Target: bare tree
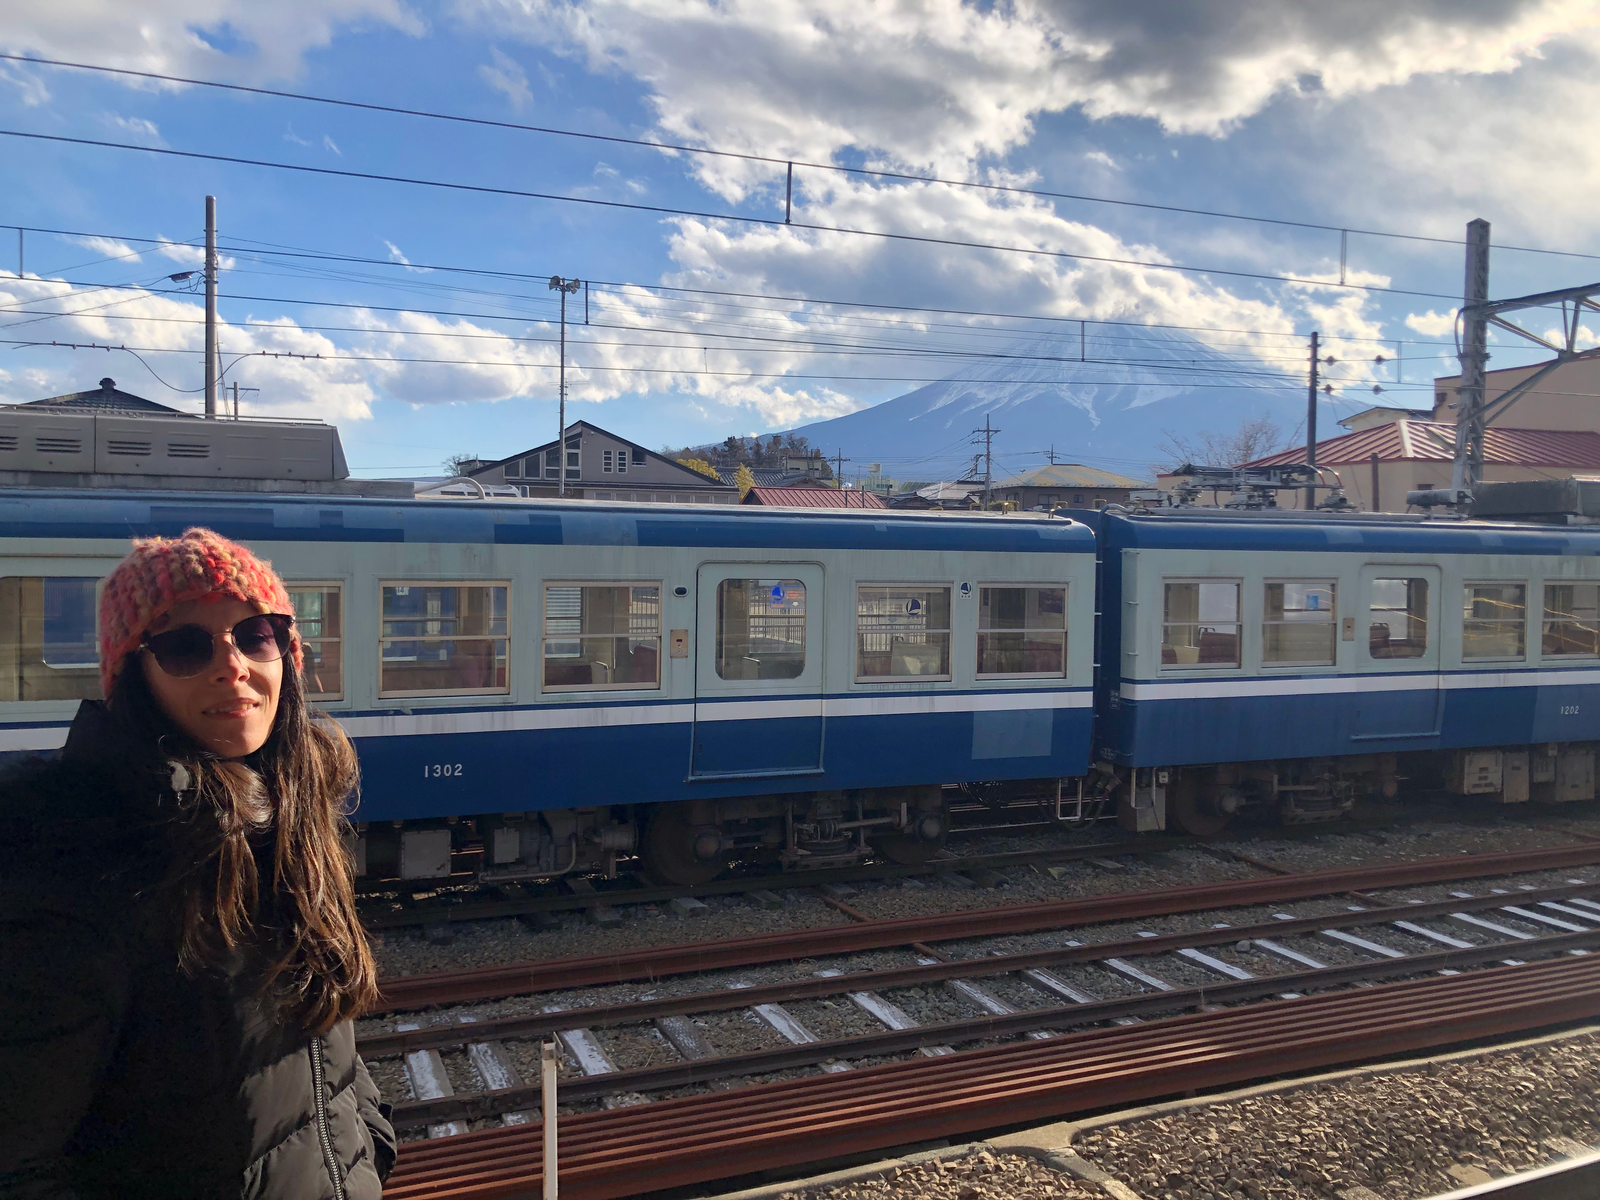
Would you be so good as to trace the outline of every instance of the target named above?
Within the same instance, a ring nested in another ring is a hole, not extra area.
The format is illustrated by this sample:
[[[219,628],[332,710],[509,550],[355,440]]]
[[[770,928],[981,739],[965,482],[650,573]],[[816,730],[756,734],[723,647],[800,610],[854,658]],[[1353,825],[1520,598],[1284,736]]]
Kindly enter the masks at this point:
[[[1209,430],[1190,435],[1181,435],[1165,429],[1157,448],[1164,460],[1152,465],[1157,472],[1167,471],[1186,463],[1213,466],[1236,466],[1274,453],[1288,447],[1289,441],[1284,431],[1266,413],[1245,420],[1232,432]]]
[[[447,472],[453,477],[463,476],[483,465],[487,461],[474,454],[466,453],[459,453],[447,456],[442,465]]]

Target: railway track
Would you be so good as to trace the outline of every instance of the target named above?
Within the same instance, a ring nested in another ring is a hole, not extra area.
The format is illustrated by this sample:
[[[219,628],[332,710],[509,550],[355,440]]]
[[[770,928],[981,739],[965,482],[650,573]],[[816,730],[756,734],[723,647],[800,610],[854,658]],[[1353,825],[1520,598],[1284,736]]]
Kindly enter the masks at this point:
[[[943,986],[961,990],[963,981],[1018,975],[1061,1003],[1016,1011],[978,985],[964,990],[985,1011],[979,1016],[853,1037],[592,1075],[563,1083],[562,1096],[569,1103],[649,1093],[836,1062],[861,1061],[977,1041],[1039,1034],[1106,1021],[1126,1021],[1207,1005],[1242,1003],[1305,990],[1341,987],[1430,972],[1452,972],[1507,960],[1509,953],[1532,958],[1600,949],[1600,901],[1600,881],[1392,908],[1375,909],[1088,945],[1069,945],[1040,952],[923,963],[913,967],[814,978],[762,987],[709,991],[652,1000],[477,1021],[470,1026],[428,1026],[360,1039],[359,1050],[370,1059],[506,1038],[567,1037],[580,1020],[585,1031],[655,1023],[658,1029],[690,1015],[841,997],[884,1011],[883,992],[896,988]],[[1507,907],[1547,915],[1563,933],[1511,937],[1481,946],[1436,930],[1420,935],[1450,948],[1424,953],[1407,952],[1338,967],[1321,963],[1306,969],[1310,956],[1282,945],[1283,940],[1317,934],[1354,937],[1370,945],[1393,949],[1353,931],[1422,930],[1421,922],[1436,919],[1499,924]],[[396,1126],[409,1130],[448,1121],[491,1118],[538,1104],[538,1087],[529,1085],[394,1104]],[[1068,964],[1094,964],[1160,982],[1161,989],[1101,1000],[1049,974]],[[1259,976],[1204,951],[1243,941],[1258,946],[1300,970]],[[1187,989],[1167,984],[1158,959],[1175,953],[1211,969],[1216,981]]]
[[[1114,893],[1090,898],[857,923],[591,956],[568,957],[459,972],[404,977],[387,981],[371,1013],[491,1000],[513,995],[617,983],[734,967],[980,937],[1040,932],[1090,924],[1289,901],[1340,894],[1600,864],[1600,841],[1555,848],[1482,855],[1460,855],[1396,865],[1281,875],[1277,877],[1138,893]]]
[[[1450,1045],[1600,1016],[1600,955],[1590,954],[1440,976],[1191,1014],[728,1091],[561,1118],[560,1192],[571,1200],[606,1200],[908,1144],[1145,1100],[1164,1095]],[[541,1194],[542,1154],[539,1129],[508,1127],[405,1145],[384,1193],[389,1199],[499,1200]]]

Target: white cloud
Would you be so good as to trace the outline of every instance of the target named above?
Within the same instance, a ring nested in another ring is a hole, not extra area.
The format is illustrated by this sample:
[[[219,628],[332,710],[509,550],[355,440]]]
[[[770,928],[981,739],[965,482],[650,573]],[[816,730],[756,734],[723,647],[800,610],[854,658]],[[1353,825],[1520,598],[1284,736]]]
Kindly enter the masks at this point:
[[[337,145],[331,137],[331,136],[324,134],[322,143],[325,149],[329,150],[336,155],[342,156],[342,153]]]
[[[140,254],[125,243],[111,238],[96,236],[82,236],[71,239],[106,259],[116,259],[131,262],[142,261]]]
[[[112,128],[140,139],[153,142],[159,145],[165,145],[157,125],[148,119],[135,117],[128,117],[113,113],[106,113],[103,118],[104,122]]]
[[[1407,327],[1426,337],[1441,337],[1454,332],[1458,309],[1451,309],[1444,313],[1437,313],[1430,309],[1427,313],[1413,313],[1407,315],[1404,322]]]
[[[413,266],[404,253],[392,241],[384,240],[384,244],[388,251],[390,261],[404,265],[408,270],[418,273],[430,273],[430,268],[420,268]]]
[[[627,72],[648,87],[661,131],[670,138],[774,155],[823,160],[848,147],[893,164],[958,170],[1029,140],[1036,115],[1078,107],[1092,118],[1141,116],[1175,133],[1223,134],[1282,95],[1305,95],[1320,103],[1405,82],[1419,75],[1512,70],[1549,40],[1600,20],[1588,0],[1304,0],[1266,5],[1196,6],[1183,0],[1139,0],[1112,6],[1093,0],[1023,0],[993,5],[917,0],[892,5],[825,0],[457,0],[468,19],[583,59],[593,72]],[[771,179],[772,171],[731,162],[699,161],[701,176],[729,196]]]
[[[36,73],[5,63],[0,63],[0,83],[4,83],[16,88],[24,107],[37,107],[50,101],[51,95],[43,80]]]
[[[1110,155],[1103,151],[1096,150],[1085,153],[1083,157],[1088,161],[1099,164],[1111,170],[1121,170],[1120,165]]]
[[[414,35],[424,32],[423,25],[400,0],[206,0],[143,0],[135,5],[119,0],[80,0],[66,5],[56,0],[8,0],[0,46],[10,51],[152,72],[255,82],[295,75],[305,52],[327,46],[341,28],[360,23],[380,23]]]
[[[526,74],[522,67],[497,47],[491,47],[492,64],[479,65],[478,74],[489,87],[505,96],[514,110],[521,112],[533,101]]]
[[[283,140],[302,147],[311,147],[314,143],[297,135],[294,131],[292,125],[290,125],[283,136]]]

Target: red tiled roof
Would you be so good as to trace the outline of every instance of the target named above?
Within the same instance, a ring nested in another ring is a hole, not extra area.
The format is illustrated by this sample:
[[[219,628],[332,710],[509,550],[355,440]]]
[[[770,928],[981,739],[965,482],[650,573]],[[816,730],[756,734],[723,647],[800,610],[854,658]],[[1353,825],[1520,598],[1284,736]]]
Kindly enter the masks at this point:
[[[857,490],[844,491],[823,487],[758,487],[751,487],[742,504],[794,507],[816,507],[862,509],[883,509],[887,507],[876,494]]]
[[[1327,466],[1368,463],[1375,453],[1381,462],[1416,461],[1449,462],[1454,458],[1455,425],[1441,422],[1399,420],[1317,443],[1317,464]],[[1600,468],[1600,432],[1585,430],[1514,429],[1491,426],[1486,430],[1485,457],[1486,464],[1562,467]],[[1304,446],[1241,464],[1252,468],[1305,462]]]

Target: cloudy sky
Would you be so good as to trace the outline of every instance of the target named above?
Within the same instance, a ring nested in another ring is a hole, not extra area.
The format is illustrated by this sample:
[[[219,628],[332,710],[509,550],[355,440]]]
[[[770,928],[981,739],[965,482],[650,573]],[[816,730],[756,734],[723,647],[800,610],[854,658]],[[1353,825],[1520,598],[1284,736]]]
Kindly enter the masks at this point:
[[[1433,375],[1448,373],[1465,221],[1493,221],[1492,294],[1507,297],[1600,277],[1597,221],[1600,14],[1595,0],[984,0],[140,0],[12,0],[0,25],[0,51],[476,119],[472,124],[0,59],[0,399],[23,401],[91,386],[104,374],[145,397],[193,409],[201,382],[200,296],[172,276],[197,265],[205,194],[217,195],[223,247],[222,354],[250,412],[336,420],[358,474],[428,474],[448,452],[506,455],[554,435],[558,309],[552,274],[588,281],[569,304],[569,410],[652,446],[777,430],[852,411],[958,369],[969,350],[1083,320],[1175,325],[1290,388],[1312,328],[1329,337],[1346,403],[1370,403],[1373,383],[1403,404],[1426,406]],[[253,160],[268,166],[150,153],[152,149]],[[630,141],[730,152],[719,156],[630,145]],[[1502,344],[1498,366],[1528,358]]]

